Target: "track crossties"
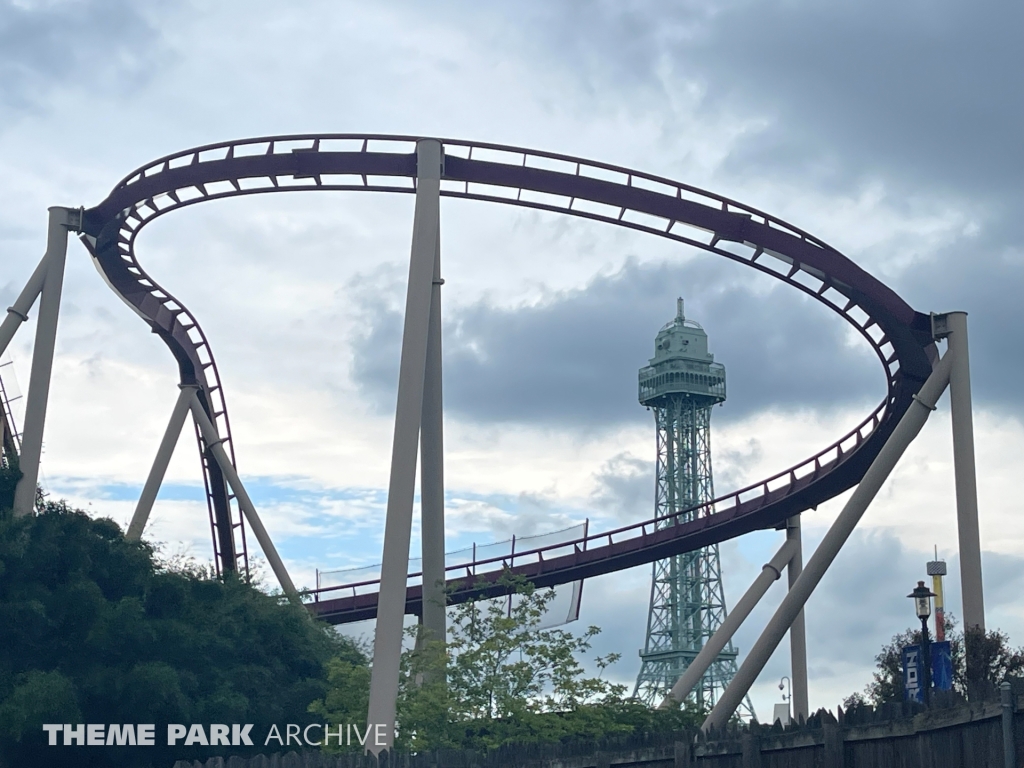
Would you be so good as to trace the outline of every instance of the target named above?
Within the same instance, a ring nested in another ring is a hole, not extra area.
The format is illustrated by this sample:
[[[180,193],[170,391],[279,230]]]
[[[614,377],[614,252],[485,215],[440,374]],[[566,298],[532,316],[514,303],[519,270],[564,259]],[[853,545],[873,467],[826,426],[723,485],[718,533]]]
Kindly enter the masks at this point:
[[[497,581],[506,566],[541,588],[620,570],[777,525],[857,484],[929,373],[937,356],[927,315],[916,312],[894,292],[823,241],[768,214],[704,190],[650,174],[567,156],[493,144],[441,139],[445,153],[441,187],[443,196],[528,207],[586,218],[659,236],[736,261],[784,282],[814,298],[849,322],[876,352],[888,383],[886,397],[854,430],[798,465],[698,507],[693,521],[657,528],[653,519],[544,548],[448,569],[454,602],[504,593]],[[229,197],[287,191],[336,191],[415,192],[417,136],[326,134],[265,137],[203,146],[158,159],[122,180],[103,202],[85,212],[83,240],[112,289],[160,335],[177,361],[182,384],[199,384],[204,404],[234,460],[226,405],[212,350],[194,315],[146,273],[136,256],[135,239],[149,221],[184,206]],[[199,435],[218,569],[244,567],[246,547],[241,518]],[[330,622],[341,623],[374,617],[377,605],[376,580],[316,591],[311,609]],[[407,591],[407,612],[420,612],[420,585]]]

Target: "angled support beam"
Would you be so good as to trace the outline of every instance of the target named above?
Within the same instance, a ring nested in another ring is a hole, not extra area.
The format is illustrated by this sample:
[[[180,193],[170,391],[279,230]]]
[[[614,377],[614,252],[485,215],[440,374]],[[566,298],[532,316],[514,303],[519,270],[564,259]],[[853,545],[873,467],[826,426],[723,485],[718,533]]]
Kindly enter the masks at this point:
[[[806,602],[903,453],[922,428],[940,396],[948,385],[952,360],[948,353],[939,361],[862,479],[846,504],[785,597],[731,682],[702,726],[705,731],[713,727],[719,729],[725,726],[788,630],[801,612]]]
[[[39,292],[40,299],[22,438],[22,450],[19,465],[23,475],[16,488],[13,508],[16,516],[31,515],[35,503],[45,421],[51,378],[60,301],[66,259],[67,243],[69,230],[77,230],[81,223],[81,210],[51,206],[49,213],[47,249],[37,273],[45,266],[42,286]],[[35,274],[22,295],[31,295],[32,281],[37,279]]]
[[[782,569],[787,565],[798,550],[797,544],[787,536],[787,539],[768,563],[764,565],[762,571],[729,613],[716,631],[708,640],[661,703],[658,709],[668,709],[677,707],[685,701],[694,687],[700,680],[772,584],[780,578]]]
[[[438,235],[434,261],[428,334],[421,430],[421,493],[422,586],[423,592],[422,625],[428,640],[446,641],[445,582],[444,477],[443,446],[443,410],[441,312],[440,240]]]
[[[375,632],[368,713],[368,725],[376,735],[378,726],[384,729],[383,745],[375,739],[366,749],[375,754],[393,746],[399,676],[418,447],[422,415],[432,290],[439,226],[440,181],[443,159],[442,145],[437,140],[422,140],[417,143],[417,182],[409,277],[401,356],[377,618]]]
[[[35,301],[42,289],[48,267],[48,261],[46,255],[44,255],[21,292],[13,304],[7,308],[7,314],[0,326],[0,356],[4,352],[18,329],[22,324],[28,320],[28,314]]]
[[[802,608],[790,627],[791,674],[793,717],[799,724],[802,718],[805,722],[809,715],[809,697],[807,667],[806,637],[804,612]],[[787,519],[786,528],[787,542],[794,543],[794,553],[787,566],[788,588],[792,590],[802,571],[802,546],[801,519],[799,514]]]
[[[171,459],[185,421],[190,409],[190,404],[195,395],[197,386],[180,386],[179,395],[157,453],[126,534],[127,540],[136,540],[140,539]]]
[[[205,411],[194,389],[192,389],[189,404],[194,419],[198,425],[208,447],[221,469],[226,480],[235,494],[241,508],[285,594],[294,602],[299,602],[298,594],[276,549],[224,448],[216,428]]]

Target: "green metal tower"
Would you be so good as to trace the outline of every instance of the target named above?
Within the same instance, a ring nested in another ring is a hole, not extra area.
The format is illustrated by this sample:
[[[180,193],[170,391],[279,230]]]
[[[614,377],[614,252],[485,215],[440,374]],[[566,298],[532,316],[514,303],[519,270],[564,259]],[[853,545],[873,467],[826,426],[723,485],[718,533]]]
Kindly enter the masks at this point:
[[[710,445],[710,419],[712,407],[726,399],[725,369],[708,351],[707,335],[698,323],[685,319],[682,298],[678,299],[677,316],[660,330],[655,341],[655,355],[639,373],[639,402],[654,411],[657,435],[657,459],[655,513],[662,527],[691,521],[696,513],[672,516],[714,498]],[[720,567],[718,544],[655,562],[645,647],[640,653],[642,665],[633,694],[648,705],[657,706],[727,616]],[[737,671],[737,652],[729,642],[692,692],[689,700],[710,710]],[[738,712],[742,718],[754,715],[748,698]]]

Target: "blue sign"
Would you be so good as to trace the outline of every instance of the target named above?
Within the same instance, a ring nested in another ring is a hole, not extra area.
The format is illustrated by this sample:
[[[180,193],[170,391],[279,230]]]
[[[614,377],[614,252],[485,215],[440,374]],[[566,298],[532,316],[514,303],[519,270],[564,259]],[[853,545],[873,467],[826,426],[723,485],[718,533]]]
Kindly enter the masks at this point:
[[[931,642],[931,654],[932,685],[937,690],[951,690],[953,681],[953,669],[950,641]]]
[[[901,656],[903,675],[904,698],[909,701],[924,702],[924,671],[919,644],[903,647]],[[930,643],[931,678],[932,688],[938,690],[952,690],[953,671],[950,645],[949,641]]]
[[[902,660],[904,695],[905,700],[923,702],[923,679],[919,645],[912,645],[903,647],[901,656]]]

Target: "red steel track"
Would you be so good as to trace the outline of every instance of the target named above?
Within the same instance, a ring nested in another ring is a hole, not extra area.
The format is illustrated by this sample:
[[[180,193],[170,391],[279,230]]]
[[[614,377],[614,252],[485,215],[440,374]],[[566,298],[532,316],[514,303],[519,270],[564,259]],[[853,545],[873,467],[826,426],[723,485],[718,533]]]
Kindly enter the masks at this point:
[[[805,461],[764,480],[677,515],[680,522],[672,527],[650,520],[539,549],[449,568],[448,583],[455,603],[505,593],[499,577],[507,568],[541,587],[562,584],[647,563],[764,528],[769,528],[856,485],[909,405],[937,359],[928,316],[913,310],[893,291],[824,242],[768,214],[695,187],[637,171],[561,155],[499,145],[444,139],[443,196],[523,206],[586,218],[657,235],[737,261],[780,280],[816,299],[850,323],[875,351],[887,378],[887,396],[857,428]],[[199,384],[206,408],[234,458],[227,410],[212,350],[195,317],[146,273],[137,259],[135,244],[140,230],[154,218],[188,205],[233,196],[291,191],[367,191],[411,193],[415,190],[417,136],[325,134],[266,137],[203,146],[161,158],[129,175],[99,205],[84,212],[83,240],[110,287],[164,339],[177,360],[182,384]],[[247,560],[242,519],[198,432],[218,570],[234,570]],[[336,625],[376,616],[375,580],[313,591],[311,610]],[[421,612],[420,585],[408,587],[406,612]]]

